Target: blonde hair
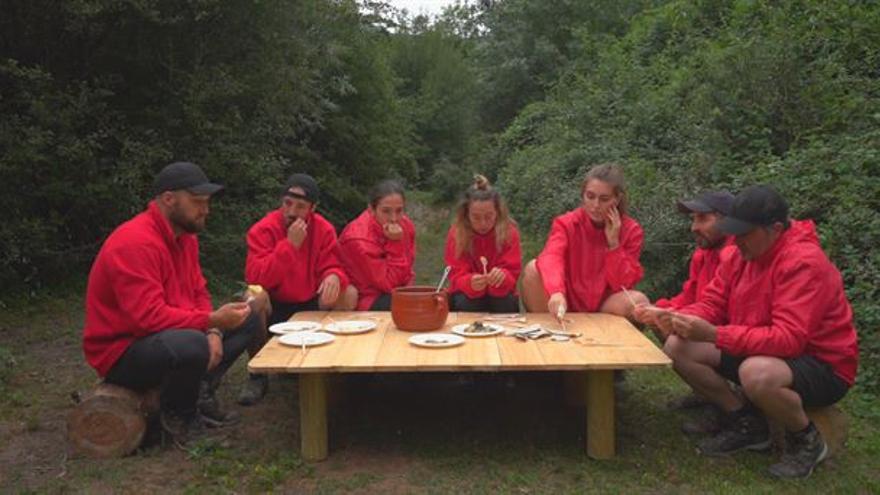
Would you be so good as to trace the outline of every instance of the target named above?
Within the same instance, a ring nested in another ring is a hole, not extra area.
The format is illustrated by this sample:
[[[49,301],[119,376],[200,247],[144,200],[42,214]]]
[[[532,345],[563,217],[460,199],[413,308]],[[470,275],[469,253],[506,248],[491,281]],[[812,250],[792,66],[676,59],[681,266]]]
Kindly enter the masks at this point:
[[[619,201],[618,208],[621,214],[627,213],[628,201],[626,190],[626,186],[623,168],[615,163],[609,162],[593,166],[586,174],[581,187],[581,195],[583,195],[589,181],[595,179],[606,183],[612,186]]]
[[[469,219],[469,212],[470,204],[474,201],[492,201],[497,214],[495,226],[495,238],[497,250],[501,250],[510,237],[510,226],[517,224],[510,215],[508,207],[501,196],[491,185],[488,179],[480,174],[475,174],[473,183],[465,192],[456,209],[456,215],[453,223],[456,237],[455,256],[459,257],[466,251],[473,253],[472,239],[473,235],[473,229]]]

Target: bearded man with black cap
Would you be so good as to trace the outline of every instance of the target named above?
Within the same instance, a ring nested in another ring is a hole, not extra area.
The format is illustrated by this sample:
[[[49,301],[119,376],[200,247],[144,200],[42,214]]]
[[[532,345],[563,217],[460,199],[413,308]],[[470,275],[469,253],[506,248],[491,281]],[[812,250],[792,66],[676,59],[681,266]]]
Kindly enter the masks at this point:
[[[182,446],[203,434],[205,426],[222,426],[234,422],[237,417],[220,409],[213,395],[222,376],[252,341],[262,323],[248,303],[228,303],[214,310],[200,266],[197,233],[204,229],[211,197],[223,187],[210,182],[199,166],[188,162],[175,162],[163,168],[154,180],[154,196],[146,210],[115,229],[104,243],[95,260],[89,276],[86,298],[86,317],[83,340],[84,353],[88,362],[106,382],[141,391],[161,386],[161,426]]]
[[[268,291],[272,306],[271,324],[286,321],[297,311],[338,310],[346,311],[355,309],[358,296],[339,260],[337,237],[334,226],[316,211],[320,193],[318,185],[312,176],[296,173],[289,177],[282,191],[280,207],[268,213],[249,229],[247,236],[248,251],[245,270],[245,278],[249,284],[259,284]],[[254,405],[265,395],[268,383],[267,375],[251,375],[239,397],[239,404]],[[264,333],[261,343],[255,346],[257,352],[268,338]]]
[[[738,193],[728,215],[719,223],[719,230],[734,237],[738,252],[723,260],[714,279],[699,301],[675,311],[657,310],[656,323],[670,334],[666,347],[676,370],[687,383],[726,412],[726,426],[718,434],[699,443],[699,450],[706,455],[724,455],[744,449],[761,450],[771,446],[767,418],[785,426],[787,449],[780,462],[770,467],[770,474],[783,478],[806,477],[827,456],[828,447],[803,408],[828,406],[840,400],[855,381],[858,359],[857,337],[840,273],[821,249],[813,221],[790,221],[788,203],[769,186],[752,186]],[[727,380],[740,384],[744,397],[735,394]]]

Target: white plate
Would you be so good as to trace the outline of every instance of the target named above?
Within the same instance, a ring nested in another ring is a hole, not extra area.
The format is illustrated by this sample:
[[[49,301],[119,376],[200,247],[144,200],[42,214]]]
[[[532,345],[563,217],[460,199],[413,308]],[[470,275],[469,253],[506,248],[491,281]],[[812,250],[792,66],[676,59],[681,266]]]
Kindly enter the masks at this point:
[[[343,321],[333,322],[325,326],[324,329],[329,332],[336,334],[341,334],[345,335],[365,333],[377,328],[377,324],[373,321],[357,320],[351,320],[347,321]]]
[[[476,333],[470,333],[463,331],[472,324],[459,324],[452,327],[451,331],[455,334],[467,337],[485,337],[497,335],[505,332],[505,328],[500,325],[492,323],[484,323],[482,324],[492,330],[486,332]]]
[[[289,321],[285,322],[277,323],[269,327],[269,331],[275,334],[282,335],[293,332],[312,331],[320,330],[322,326],[321,323],[313,321]]]
[[[454,335],[443,333],[422,333],[414,335],[408,339],[411,344],[422,347],[436,348],[453,347],[464,343],[464,338],[458,335]]]
[[[304,345],[308,347],[321,345],[334,341],[335,337],[329,334],[321,332],[313,332],[301,331],[303,332],[288,333],[279,337],[279,342],[286,345],[301,347]]]

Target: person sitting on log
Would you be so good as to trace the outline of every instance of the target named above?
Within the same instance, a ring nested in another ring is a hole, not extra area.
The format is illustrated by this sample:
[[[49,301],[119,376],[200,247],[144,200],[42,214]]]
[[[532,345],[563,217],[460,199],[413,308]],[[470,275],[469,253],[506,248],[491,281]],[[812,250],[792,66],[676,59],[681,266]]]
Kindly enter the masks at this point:
[[[807,477],[826,456],[828,447],[804,408],[829,406],[842,399],[856,379],[858,346],[851,307],[845,294],[841,275],[822,250],[812,221],[790,221],[788,202],[771,187],[760,185],[746,188],[736,196],[730,212],[717,226],[723,233],[735,236],[736,252],[722,260],[715,277],[698,302],[673,311],[641,304],[634,312],[641,321],[651,321],[670,334],[665,345],[677,371],[688,384],[727,413],[724,430],[698,444],[704,455],[723,455],[745,449],[758,450],[770,447],[771,442],[767,419],[780,423],[786,430],[786,450],[780,462],[770,466],[770,474],[782,478]],[[744,397],[735,394],[727,380],[740,384]]]
[[[473,184],[465,193],[457,208],[454,222],[448,232],[445,253],[446,264],[452,268],[450,275],[451,310],[456,311],[507,313],[519,313],[519,302],[515,287],[521,271],[521,253],[519,232],[503,199],[484,176],[477,175]]]
[[[317,182],[309,175],[297,173],[289,177],[283,189],[280,206],[268,213],[250,228],[247,235],[248,250],[244,275],[248,283],[261,285],[268,292],[272,309],[269,324],[286,321],[295,313],[303,311],[334,310],[353,310],[357,303],[357,291],[350,283],[339,259],[337,238],[334,226],[316,211],[320,193]],[[268,388],[268,376],[251,374],[238,398],[239,405],[252,405],[261,400]],[[265,343],[268,335],[264,333],[257,339],[251,353],[255,354]]]
[[[643,277],[643,269],[639,260],[643,242],[643,230],[637,222],[627,215],[627,200],[622,168],[613,164],[602,164],[593,167],[586,175],[581,188],[582,206],[555,218],[543,250],[537,258],[526,265],[523,278],[523,302],[529,312],[548,312],[561,318],[567,310],[579,312],[603,312],[629,317],[635,304],[649,301],[641,292],[630,290]]]
[[[263,321],[247,302],[229,303],[214,310],[200,266],[197,233],[204,229],[211,197],[223,187],[210,182],[200,167],[190,162],[177,162],[164,167],[154,179],[154,197],[143,212],[117,227],[102,245],[88,277],[83,345],[86,360],[106,382],[139,391],[161,387],[161,425],[181,447],[204,434],[204,426],[218,427],[233,423],[238,417],[221,409],[213,396],[222,376],[252,341]]]
[[[389,311],[391,303],[391,293],[394,288],[409,285],[413,282],[415,275],[413,268],[415,256],[415,226],[405,212],[405,196],[403,186],[395,180],[386,180],[376,185],[371,192],[368,208],[344,228],[339,240],[343,264],[358,292],[357,310]]]

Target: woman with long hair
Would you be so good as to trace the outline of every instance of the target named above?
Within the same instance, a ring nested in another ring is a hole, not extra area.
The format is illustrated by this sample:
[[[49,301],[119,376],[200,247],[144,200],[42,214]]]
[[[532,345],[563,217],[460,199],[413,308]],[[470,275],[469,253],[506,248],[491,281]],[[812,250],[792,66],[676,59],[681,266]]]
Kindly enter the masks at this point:
[[[643,231],[640,225],[627,214],[627,198],[623,171],[619,165],[607,163],[593,166],[586,175],[581,187],[582,206],[555,218],[543,250],[538,257],[526,265],[523,281],[523,300],[528,312],[548,312],[557,316],[564,315],[566,311],[585,312],[604,312],[630,317],[635,304],[649,301],[642,293],[630,289],[643,278],[643,269],[639,260],[643,242]]]
[[[359,216],[345,227],[339,239],[341,258],[346,271],[358,292],[357,310],[390,311],[391,292],[394,288],[411,284],[415,276],[413,269],[415,254],[415,231],[414,224],[405,213],[405,195],[403,186],[398,181],[386,180],[378,184],[372,189],[368,206]]]
[[[516,285],[521,269],[521,253],[519,233],[503,199],[484,176],[477,175],[472,186],[468,188],[458,205],[454,222],[448,232],[445,254],[446,264],[451,267],[450,278],[451,306],[453,310],[506,313],[519,311]]]

